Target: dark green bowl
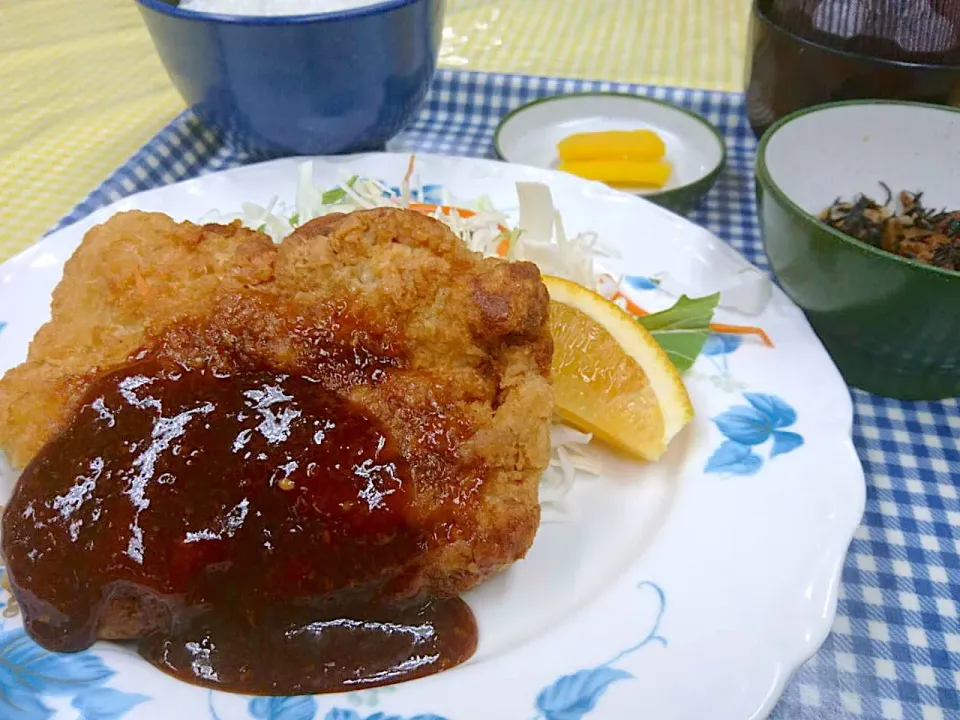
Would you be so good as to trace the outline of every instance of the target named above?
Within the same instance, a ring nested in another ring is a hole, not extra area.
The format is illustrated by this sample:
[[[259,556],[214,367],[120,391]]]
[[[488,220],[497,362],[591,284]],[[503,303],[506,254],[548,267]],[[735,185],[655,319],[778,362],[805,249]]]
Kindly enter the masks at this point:
[[[764,134],[757,153],[757,175],[761,225],[767,256],[783,289],[805,312],[848,383],[876,394],[904,399],[938,399],[960,395],[960,273],[941,269],[881,251],[824,225],[814,217],[838,197],[850,198],[859,191],[882,202],[885,197],[878,183],[885,182],[894,190],[924,191],[926,204],[960,210],[960,110],[936,105],[891,101],[852,101],[809,108],[783,118]]]
[[[645,194],[643,198],[681,215],[686,215],[698,208],[703,197],[713,188],[724,168],[722,163],[700,179],[679,187]]]

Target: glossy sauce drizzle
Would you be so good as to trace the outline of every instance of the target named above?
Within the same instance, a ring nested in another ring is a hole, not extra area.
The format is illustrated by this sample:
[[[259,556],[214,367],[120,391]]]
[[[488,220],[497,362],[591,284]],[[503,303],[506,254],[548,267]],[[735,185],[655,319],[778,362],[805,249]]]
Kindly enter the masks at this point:
[[[379,422],[308,378],[259,371],[222,376],[144,360],[100,378],[67,428],[49,443],[25,470],[3,519],[3,549],[30,636],[49,649],[71,651],[87,648],[99,637],[144,637],[140,653],[160,668],[192,682],[246,693],[289,694],[335,691],[384,684],[434,673],[467,659],[476,648],[476,626],[469,608],[459,599],[423,599],[401,603],[384,600],[388,586],[411,571],[431,540],[410,519],[410,471]]]

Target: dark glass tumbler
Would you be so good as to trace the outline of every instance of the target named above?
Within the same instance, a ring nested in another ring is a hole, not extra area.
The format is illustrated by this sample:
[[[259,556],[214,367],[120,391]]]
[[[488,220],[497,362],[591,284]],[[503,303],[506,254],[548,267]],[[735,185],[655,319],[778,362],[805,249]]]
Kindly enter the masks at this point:
[[[747,109],[751,126],[758,137],[778,119],[803,108],[834,101],[871,98],[910,100],[960,106],[960,3],[956,0],[910,0],[899,5],[921,7],[935,14],[928,17],[905,14],[894,16],[870,16],[870,4],[878,0],[754,0],[749,35],[747,77]],[[884,0],[875,7],[889,8],[892,3]],[[823,7],[834,8],[832,16]]]

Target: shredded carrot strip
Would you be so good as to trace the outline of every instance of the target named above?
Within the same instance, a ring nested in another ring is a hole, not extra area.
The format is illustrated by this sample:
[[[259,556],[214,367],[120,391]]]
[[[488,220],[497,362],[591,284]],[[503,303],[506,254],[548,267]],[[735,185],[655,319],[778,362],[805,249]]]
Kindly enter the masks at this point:
[[[411,203],[408,209],[425,214],[432,214],[438,210],[445,214],[450,214],[454,211],[463,218],[469,218],[477,215],[474,211],[467,209],[448,206],[423,203]]]
[[[456,212],[460,217],[465,219],[473,217],[478,213],[474,211],[467,209],[449,206],[423,203],[411,203],[408,209],[427,215],[431,215],[439,210],[442,214],[447,215]],[[506,253],[505,249],[501,254],[501,250],[506,242],[506,249],[509,249],[509,242],[505,237],[505,241],[498,246],[497,252],[502,258]],[[498,229],[506,235],[509,231],[505,226],[498,224]]]
[[[717,323],[709,324],[710,329],[716,333],[742,335],[753,335],[759,337],[765,346],[772,348],[774,347],[773,342],[764,330],[759,327],[731,325]]]
[[[617,291],[613,297],[614,301],[622,299],[626,302],[626,310],[636,317],[641,317],[649,315],[650,313],[634,303],[633,301],[621,292]]]
[[[509,252],[510,246],[510,238],[505,236],[498,245],[496,249],[496,254],[501,258],[505,258]]]

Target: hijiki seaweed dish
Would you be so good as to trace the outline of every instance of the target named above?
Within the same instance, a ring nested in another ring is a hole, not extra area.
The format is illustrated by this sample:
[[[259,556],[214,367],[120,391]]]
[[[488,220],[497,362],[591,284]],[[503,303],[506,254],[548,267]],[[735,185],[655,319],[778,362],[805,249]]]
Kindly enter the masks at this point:
[[[883,205],[861,193],[850,203],[839,198],[817,218],[834,229],[879,249],[948,270],[960,271],[960,210],[951,211],[925,207],[922,202],[923,192],[898,192],[898,207],[893,206],[893,194],[886,184],[880,183],[887,196]]]

